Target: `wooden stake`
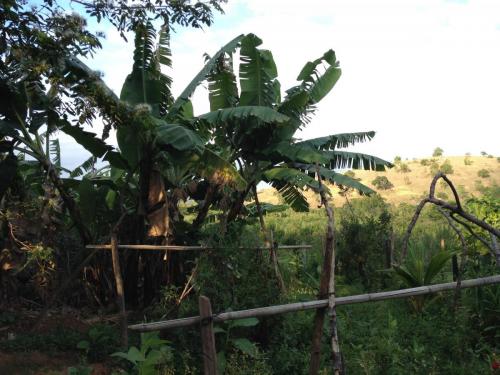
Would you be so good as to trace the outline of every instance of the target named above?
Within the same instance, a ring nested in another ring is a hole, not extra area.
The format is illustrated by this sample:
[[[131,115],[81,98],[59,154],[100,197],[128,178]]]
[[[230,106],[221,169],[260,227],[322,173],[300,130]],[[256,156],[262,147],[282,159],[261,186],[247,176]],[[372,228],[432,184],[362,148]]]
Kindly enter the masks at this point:
[[[123,281],[121,273],[118,250],[118,244],[117,233],[114,231],[112,231],[111,236],[111,244],[112,262],[114,275],[115,279],[117,296],[117,301],[119,306],[121,318],[120,320],[121,342],[122,346],[126,348],[128,344],[127,317],[125,307],[125,302]]]
[[[215,342],[213,327],[213,323],[210,299],[205,296],[199,296],[199,307],[201,322],[201,328],[202,348],[204,368],[204,375],[217,375],[217,362]]]
[[[276,247],[274,243],[274,240],[272,231],[268,232],[265,223],[262,210],[258,196],[257,190],[255,184],[254,184],[252,188],[256,206],[259,218],[261,229],[265,239],[265,244],[270,250],[270,258],[273,265],[276,278],[279,286],[282,292],[285,293],[286,291],[286,287],[284,281],[280,272],[279,267],[278,261],[276,253]]]
[[[328,296],[328,303],[327,305],[330,324],[330,341],[332,349],[333,369],[335,375],[342,374],[342,364],[338,337],[335,294],[335,262],[334,239],[334,221],[333,210],[328,201],[322,182],[320,174],[317,174],[319,185],[319,192],[322,205],[324,206],[327,217],[327,224],[325,240],[325,248],[323,266],[320,283],[319,293],[320,297]],[[321,355],[321,341],[323,330],[324,320],[326,309],[317,309],[314,322],[313,335],[311,347],[311,358],[309,370],[309,375],[316,375],[319,371]]]

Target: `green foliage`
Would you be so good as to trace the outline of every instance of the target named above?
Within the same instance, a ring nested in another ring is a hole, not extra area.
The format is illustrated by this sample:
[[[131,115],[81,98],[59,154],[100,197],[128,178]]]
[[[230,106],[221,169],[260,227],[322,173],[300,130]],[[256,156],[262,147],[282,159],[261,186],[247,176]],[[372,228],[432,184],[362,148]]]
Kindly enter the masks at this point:
[[[424,166],[429,166],[431,162],[429,159],[421,159],[420,162],[421,165]]]
[[[422,247],[414,247],[410,249],[408,256],[403,265],[396,265],[391,270],[407,288],[413,288],[432,284],[435,278],[441,273],[443,269],[449,262],[454,254],[446,251],[441,251],[431,254]],[[414,296],[410,297],[410,302],[415,312],[422,313],[426,303],[433,298],[428,295],[422,296]]]
[[[401,156],[396,156],[394,159],[394,164],[398,164],[401,163],[402,159]]]
[[[373,185],[377,188],[381,190],[387,190],[393,188],[394,186],[388,179],[386,176],[377,176],[372,182]]]
[[[445,174],[453,174],[454,171],[452,166],[449,160],[447,158],[440,166],[435,160],[431,163],[430,168],[430,172],[432,176],[433,176],[439,172],[441,172]]]
[[[442,156],[444,151],[439,147],[438,147],[434,149],[432,156],[435,157],[440,157]]]
[[[91,375],[93,370],[93,368],[88,366],[77,366],[75,367],[69,367],[67,370],[67,374],[70,375]]]
[[[257,345],[246,338],[235,338],[231,332],[243,327],[254,327],[260,322],[255,318],[246,318],[248,319],[243,319],[225,322],[224,328],[218,326],[214,328],[214,333],[222,337],[221,343],[218,347],[222,349],[217,353],[218,369],[221,374],[224,374],[227,366],[227,358],[230,352],[236,350],[252,358],[256,358],[259,352]]]
[[[132,365],[130,374],[147,375],[153,375],[157,374],[161,367],[167,364],[172,358],[172,352],[170,347],[166,345],[169,341],[160,339],[158,332],[150,332],[146,333],[141,333],[141,338],[140,349],[132,345],[127,352],[117,352],[112,354],[112,356],[124,359]]]
[[[469,166],[473,164],[473,162],[469,156],[466,156],[464,159],[464,165]]]
[[[42,334],[19,334],[13,339],[0,341],[0,350],[9,352],[16,351],[40,351],[44,352],[65,351],[74,351],[78,343],[84,338],[83,334],[72,329],[61,327],[53,331]]]
[[[485,178],[486,178],[490,177],[490,173],[489,170],[485,169],[482,169],[477,172],[478,177]]]
[[[398,171],[402,173],[407,173],[411,172],[411,170],[408,165],[409,164],[404,163],[400,163]]]
[[[349,283],[360,281],[367,290],[374,290],[383,284],[383,276],[378,271],[387,266],[387,254],[392,223],[391,222],[391,216],[384,202],[373,200],[373,207],[371,212],[367,215],[357,215],[355,213],[362,210],[357,204],[352,207],[353,211],[353,215],[343,215],[340,223],[340,227],[337,234],[338,238],[337,262],[338,272],[345,277],[345,281]]]
[[[76,347],[84,352],[87,358],[92,361],[99,361],[104,359],[116,349],[119,345],[118,334],[115,328],[108,325],[97,325],[90,328],[84,340],[79,341]]]

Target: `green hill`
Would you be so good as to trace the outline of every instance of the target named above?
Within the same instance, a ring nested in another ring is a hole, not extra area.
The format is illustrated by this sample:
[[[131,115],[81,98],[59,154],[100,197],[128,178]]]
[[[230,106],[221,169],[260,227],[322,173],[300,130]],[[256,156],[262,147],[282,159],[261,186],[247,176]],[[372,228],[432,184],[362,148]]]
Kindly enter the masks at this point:
[[[354,177],[375,190],[390,203],[398,204],[403,202],[415,203],[421,199],[423,195],[428,193],[429,186],[437,168],[448,169],[447,174],[461,195],[468,194],[480,196],[484,187],[498,186],[500,182],[500,159],[496,157],[480,156],[444,156],[437,158],[403,160],[393,168],[384,172],[364,171],[354,171]],[[272,188],[265,188],[258,193],[261,201],[277,204],[280,200],[276,191]],[[393,187],[386,190],[377,189],[373,184],[373,180],[378,176],[385,176],[392,183]],[[451,192],[439,183],[436,192],[441,198],[451,198]],[[312,207],[318,204],[318,198],[311,190],[305,193]],[[356,193],[350,193],[349,198],[360,197]],[[334,198],[339,196],[335,193]]]

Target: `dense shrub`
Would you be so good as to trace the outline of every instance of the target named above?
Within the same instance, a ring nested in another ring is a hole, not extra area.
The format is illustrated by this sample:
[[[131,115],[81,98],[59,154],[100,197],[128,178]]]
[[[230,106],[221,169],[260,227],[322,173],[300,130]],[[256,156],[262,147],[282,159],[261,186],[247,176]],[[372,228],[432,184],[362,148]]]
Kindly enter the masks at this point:
[[[486,178],[490,177],[490,172],[486,169],[482,169],[477,172],[477,175],[482,178]]]
[[[432,156],[435,157],[440,157],[442,156],[444,151],[439,147],[438,147],[434,149]]]
[[[377,188],[381,190],[387,190],[393,188],[394,186],[388,179],[386,176],[377,176],[372,182],[373,185]]]

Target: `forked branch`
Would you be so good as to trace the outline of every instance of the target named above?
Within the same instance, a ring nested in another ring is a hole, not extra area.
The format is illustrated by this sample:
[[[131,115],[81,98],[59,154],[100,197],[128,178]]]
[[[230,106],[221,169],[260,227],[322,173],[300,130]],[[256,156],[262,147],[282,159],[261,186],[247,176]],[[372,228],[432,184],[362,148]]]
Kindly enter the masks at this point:
[[[500,231],[484,221],[483,221],[463,210],[457,190],[449,178],[441,172],[438,172],[434,177],[430,185],[429,195],[420,202],[410,223],[403,239],[403,244],[400,259],[400,263],[403,262],[407,254],[408,243],[413,229],[417,222],[422,210],[427,203],[433,204],[442,209],[446,210],[452,219],[463,225],[472,233],[473,232],[469,225],[454,217],[457,215],[469,222],[474,224],[490,233],[492,236],[500,237]],[[438,179],[443,179],[450,188],[454,196],[455,201],[454,205],[435,197],[435,190]],[[491,250],[491,248],[488,243],[487,247]]]

